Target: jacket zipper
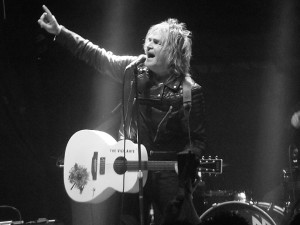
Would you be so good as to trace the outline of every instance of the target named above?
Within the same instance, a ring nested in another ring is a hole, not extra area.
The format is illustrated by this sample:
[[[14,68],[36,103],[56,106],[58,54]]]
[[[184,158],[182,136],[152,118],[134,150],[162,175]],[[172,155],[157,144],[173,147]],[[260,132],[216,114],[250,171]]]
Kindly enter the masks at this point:
[[[162,124],[167,117],[170,113],[171,112],[173,107],[171,106],[170,105],[169,109],[163,118],[158,125],[156,132],[155,139],[154,137],[154,142],[155,142],[158,136],[160,128]]]

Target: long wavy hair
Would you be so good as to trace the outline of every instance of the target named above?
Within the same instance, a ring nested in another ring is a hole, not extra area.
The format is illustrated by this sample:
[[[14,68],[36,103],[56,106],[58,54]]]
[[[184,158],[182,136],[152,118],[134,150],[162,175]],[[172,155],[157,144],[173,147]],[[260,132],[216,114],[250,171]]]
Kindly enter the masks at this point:
[[[185,23],[181,23],[176,19],[171,18],[167,20],[155,25],[151,26],[147,33],[146,38],[155,31],[159,30],[161,32],[165,33],[167,37],[163,44],[163,51],[168,51],[168,57],[169,67],[168,67],[170,74],[174,74],[176,76],[185,76],[189,74],[190,68],[190,61],[192,54],[192,42],[191,38],[192,34],[191,31],[187,30]],[[144,43],[144,51],[145,49],[145,45]]]

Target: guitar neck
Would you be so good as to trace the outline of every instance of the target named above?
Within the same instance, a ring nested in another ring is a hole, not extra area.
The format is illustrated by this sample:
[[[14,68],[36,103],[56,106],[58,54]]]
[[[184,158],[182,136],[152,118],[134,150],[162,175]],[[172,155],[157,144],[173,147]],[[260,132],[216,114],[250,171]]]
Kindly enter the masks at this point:
[[[221,174],[222,172],[222,159],[214,159],[208,158],[210,159],[203,159],[199,160],[196,167],[197,167],[198,172],[213,174]],[[141,169],[143,170],[156,171],[160,170],[160,171],[164,170],[164,171],[168,170],[169,171],[175,170],[176,172],[178,169],[178,165],[177,161],[142,161],[141,164]],[[137,161],[128,161],[120,160],[115,164],[115,168],[119,168],[121,167],[124,169],[121,171],[137,171],[139,168],[139,162]]]
[[[155,170],[164,170],[164,171],[168,170],[170,171],[175,170],[176,164],[178,162],[174,161],[142,161],[141,164],[141,169],[144,170],[152,171]],[[137,171],[139,168],[139,162],[137,161],[127,161],[127,171]]]

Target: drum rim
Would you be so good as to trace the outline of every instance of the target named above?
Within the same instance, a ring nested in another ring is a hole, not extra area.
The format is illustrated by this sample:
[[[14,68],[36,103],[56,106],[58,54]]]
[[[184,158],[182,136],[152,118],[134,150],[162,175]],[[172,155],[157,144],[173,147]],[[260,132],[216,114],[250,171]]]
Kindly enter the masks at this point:
[[[231,204],[238,205],[242,205],[246,208],[248,207],[252,207],[256,209],[270,220],[273,224],[273,225],[277,225],[276,224],[272,217],[265,212],[265,211],[254,204],[252,203],[247,202],[233,201],[227,201],[225,202],[217,203],[214,205],[213,205],[202,214],[200,216],[200,221],[202,221],[205,216],[214,209],[216,209],[218,207]]]
[[[284,208],[281,207],[274,204],[273,205],[271,208],[276,212],[282,215],[283,216],[284,216],[284,212],[285,212]],[[258,206],[258,207],[262,206],[260,207],[265,207],[269,208],[269,206],[273,203],[263,202],[257,202],[254,204]]]

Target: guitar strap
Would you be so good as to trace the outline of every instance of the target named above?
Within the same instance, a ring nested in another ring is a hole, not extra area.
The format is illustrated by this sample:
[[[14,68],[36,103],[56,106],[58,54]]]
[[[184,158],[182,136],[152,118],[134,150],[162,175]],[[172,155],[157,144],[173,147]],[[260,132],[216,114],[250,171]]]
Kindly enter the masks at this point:
[[[185,117],[186,117],[188,120],[192,105],[192,96],[191,92],[192,86],[192,82],[193,82],[190,76],[185,76],[185,78],[183,82],[183,104]]]
[[[184,115],[187,122],[188,131],[190,146],[192,146],[191,138],[190,133],[190,126],[189,119],[190,113],[192,106],[192,90],[191,92],[193,82],[192,78],[189,76],[185,76],[184,80],[183,81],[183,101]]]

